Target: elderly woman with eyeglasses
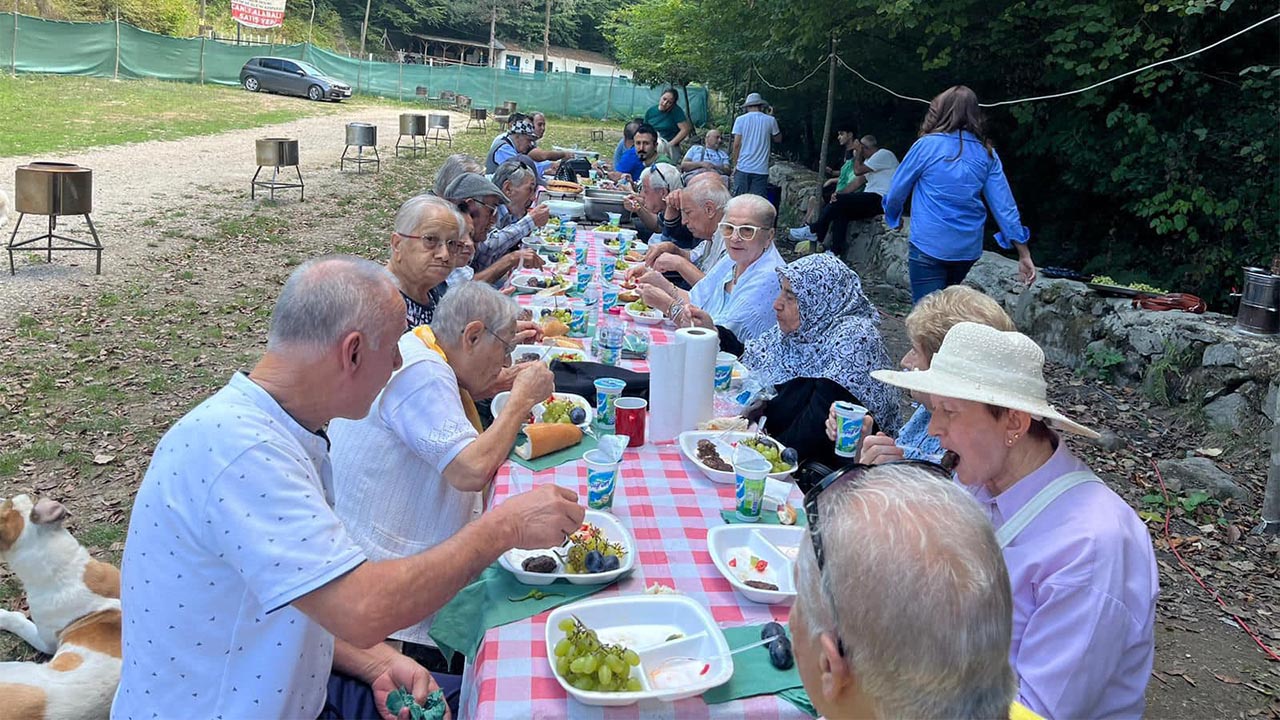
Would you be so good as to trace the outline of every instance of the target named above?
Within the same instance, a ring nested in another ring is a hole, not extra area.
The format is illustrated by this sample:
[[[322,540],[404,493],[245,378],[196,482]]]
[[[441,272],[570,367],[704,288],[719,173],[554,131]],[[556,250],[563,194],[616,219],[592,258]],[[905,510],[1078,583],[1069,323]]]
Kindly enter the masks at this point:
[[[637,291],[646,304],[663,312],[679,327],[693,324],[692,315],[686,311],[690,305],[703,311],[718,325],[728,329],[744,343],[767,331],[776,324],[772,305],[780,290],[780,283],[776,270],[786,264],[773,244],[776,210],[765,198],[753,195],[741,195],[729,201],[717,229],[724,242],[725,253],[689,291],[680,290],[660,273],[652,270],[640,275]]]
[[[1145,690],[1154,659],[1154,617],[1159,577],[1148,531],[1131,507],[1104,483],[1069,448],[1058,430],[1094,438],[1097,434],[1065,417],[1047,401],[1043,352],[1030,337],[964,321],[951,327],[927,370],[915,372],[875,371],[875,379],[929,396],[933,415],[928,429],[955,458],[955,478],[970,490],[993,524],[1009,570],[1013,599],[1013,638],[1009,656],[1019,680],[1019,701],[1046,718],[1138,718],[1143,714]]]
[[[402,204],[394,219],[391,240],[391,256],[386,266],[395,278],[406,305],[406,325],[409,330],[431,322],[436,308],[445,293],[447,279],[455,267],[456,259],[462,252],[467,225],[464,218],[450,202],[432,195],[423,194],[412,197]]]
[[[517,372],[508,402],[489,427],[483,429],[472,397],[490,387],[508,362],[517,331],[518,306],[512,300],[487,284],[471,282],[449,289],[431,323],[400,336],[398,347],[404,363],[394,372],[362,420],[333,420],[329,427],[336,510],[350,534],[372,561],[395,559],[423,552],[455,535],[475,516],[481,495],[508,454],[530,409],[554,392],[553,373],[542,363],[527,363]],[[391,635],[393,639],[405,642],[404,653],[433,670],[447,670],[428,638],[431,617]]]

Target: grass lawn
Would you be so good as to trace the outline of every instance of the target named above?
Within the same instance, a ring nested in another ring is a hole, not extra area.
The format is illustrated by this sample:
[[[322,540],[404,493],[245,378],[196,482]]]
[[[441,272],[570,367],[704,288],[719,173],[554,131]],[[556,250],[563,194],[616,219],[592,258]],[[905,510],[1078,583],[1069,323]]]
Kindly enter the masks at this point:
[[[345,104],[315,103],[299,98],[249,93],[239,88],[150,80],[113,81],[101,78],[49,75],[20,75],[15,78],[4,73],[0,80],[0,157],[35,154],[147,140],[166,140],[287,121],[299,117],[341,111]]]
[[[402,202],[425,186],[448,153],[463,152],[483,157],[495,132],[456,133],[452,148],[433,146],[419,159],[384,157],[381,173],[356,178],[319,202],[260,202],[249,210],[223,202],[223,188],[191,188],[181,212],[208,213],[213,236],[191,237],[178,228],[170,231],[176,244],[142,262],[137,274],[91,292],[50,294],[42,311],[0,318],[0,377],[6,378],[0,396],[0,499],[23,491],[58,499],[72,510],[68,528],[101,560],[119,562],[133,498],[159,437],[183,414],[224,384],[234,371],[250,368],[263,349],[271,307],[289,270],[309,257],[338,251],[385,262],[392,217]],[[589,132],[601,122],[550,120],[548,144],[585,147],[611,154],[616,139],[591,143]],[[0,609],[21,607],[19,584],[0,565]],[[32,649],[0,632],[0,661],[33,657]],[[164,228],[179,214],[177,208],[139,210],[138,221]],[[257,99],[263,97],[214,88],[217,97]],[[228,272],[228,257],[235,257],[235,272]],[[295,104],[304,110],[315,105],[300,101]],[[0,112],[13,112],[6,102]],[[49,127],[62,126],[56,117]]]

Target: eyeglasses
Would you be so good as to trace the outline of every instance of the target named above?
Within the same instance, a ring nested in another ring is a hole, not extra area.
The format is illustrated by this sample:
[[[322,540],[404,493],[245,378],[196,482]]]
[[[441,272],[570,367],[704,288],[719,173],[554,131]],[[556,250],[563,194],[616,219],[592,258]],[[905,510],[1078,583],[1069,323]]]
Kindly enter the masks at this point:
[[[473,202],[478,205],[482,206],[488,209],[491,214],[497,214],[500,203],[491,205],[487,203],[477,200],[473,200]]]
[[[803,502],[811,545],[813,549],[819,577],[819,584],[828,597],[835,622],[839,654],[843,657],[845,653],[843,642],[839,635],[838,607],[824,580],[825,553],[819,523],[818,499],[823,492],[840,480],[847,479],[851,482],[857,482],[857,478],[876,465],[858,463],[846,466],[828,474],[804,493]],[[902,460],[884,465],[912,465],[924,467],[949,483],[952,474],[941,464],[918,460]]]
[[[734,225],[726,222],[722,222],[717,225],[717,230],[725,240],[736,234],[741,239],[749,242],[755,239],[758,232],[762,230],[760,227],[751,225]]]
[[[503,345],[507,352],[507,361],[503,364],[509,364],[511,360],[511,356],[515,350],[515,346],[504,339],[489,328],[485,327],[486,332]]]
[[[423,236],[407,234],[396,232],[395,234],[405,239],[421,241],[425,250],[429,252],[433,252],[437,250],[443,245],[447,247],[450,254],[459,254],[465,250],[465,243],[460,241],[444,241],[439,238],[432,236]]]

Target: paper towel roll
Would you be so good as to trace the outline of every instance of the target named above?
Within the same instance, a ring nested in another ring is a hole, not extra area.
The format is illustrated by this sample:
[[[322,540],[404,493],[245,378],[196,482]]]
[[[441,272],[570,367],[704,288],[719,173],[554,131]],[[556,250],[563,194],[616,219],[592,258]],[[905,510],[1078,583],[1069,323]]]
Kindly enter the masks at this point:
[[[683,339],[685,349],[681,427],[682,431],[692,430],[713,417],[714,375],[716,356],[719,351],[719,337],[717,331],[696,327],[677,329],[676,336]]]
[[[681,431],[683,408],[682,398],[685,354],[683,337],[676,337],[672,342],[651,344],[648,353],[650,376],[648,431],[649,442],[656,444],[673,442]]]

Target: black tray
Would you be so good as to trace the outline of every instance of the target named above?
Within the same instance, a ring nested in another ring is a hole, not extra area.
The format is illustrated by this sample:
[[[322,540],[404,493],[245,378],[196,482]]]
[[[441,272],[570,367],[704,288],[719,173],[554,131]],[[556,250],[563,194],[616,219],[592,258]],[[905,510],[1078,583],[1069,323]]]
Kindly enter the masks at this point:
[[[1092,274],[1081,273],[1067,268],[1057,267],[1042,267],[1037,269],[1040,274],[1047,278],[1056,278],[1065,279],[1082,282],[1088,282],[1093,278]]]
[[[1132,298],[1148,294],[1128,287],[1103,284],[1088,282],[1086,286],[1104,296],[1117,297]]]

